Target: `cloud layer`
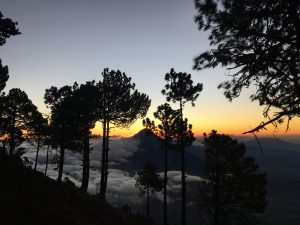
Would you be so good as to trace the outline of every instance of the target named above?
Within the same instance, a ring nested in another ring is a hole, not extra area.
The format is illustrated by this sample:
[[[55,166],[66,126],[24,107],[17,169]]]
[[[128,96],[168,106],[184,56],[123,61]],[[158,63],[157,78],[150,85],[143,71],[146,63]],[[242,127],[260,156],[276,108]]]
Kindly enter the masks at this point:
[[[145,197],[141,195],[138,189],[135,185],[135,175],[131,175],[129,172],[120,170],[114,168],[114,165],[118,165],[126,162],[130,162],[130,158],[135,152],[139,150],[139,146],[140,140],[136,138],[115,138],[110,141],[109,162],[109,170],[107,194],[107,199],[114,207],[121,207],[126,204],[132,206],[133,211],[143,211],[145,204]],[[91,139],[91,146],[93,150],[90,155],[90,175],[88,193],[95,194],[97,193],[100,181],[100,174],[102,142],[100,138]],[[82,171],[82,154],[68,150],[65,153],[65,161],[63,175],[63,179],[67,177],[79,187],[81,183]],[[181,181],[181,171],[168,171],[168,203],[171,205],[180,205]],[[56,161],[54,160],[58,157],[59,153],[56,149],[50,149],[47,176],[53,179],[56,179],[58,174]],[[201,179],[200,177],[188,175],[186,180],[187,182],[187,192],[192,196],[191,192],[198,190],[198,186]],[[40,149],[37,167],[38,171],[44,172],[45,169],[47,148],[45,147]],[[24,156],[34,163],[36,155],[36,149],[28,143],[24,143],[22,146],[27,150]],[[161,204],[163,200],[163,196],[162,193],[157,193],[151,197],[156,203],[152,204]],[[188,205],[195,205],[195,199],[188,199]],[[158,215],[162,210],[158,210]],[[164,176],[161,171],[161,176]]]

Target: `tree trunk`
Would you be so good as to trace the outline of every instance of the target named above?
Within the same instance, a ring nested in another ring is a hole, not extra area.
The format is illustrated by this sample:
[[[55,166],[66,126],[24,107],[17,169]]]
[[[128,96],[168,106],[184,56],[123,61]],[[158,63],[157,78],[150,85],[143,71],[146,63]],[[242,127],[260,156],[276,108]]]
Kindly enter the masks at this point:
[[[185,173],[185,159],[184,148],[182,148],[181,151],[181,168],[182,184],[182,225],[185,225],[186,223],[186,190]]]
[[[84,146],[84,137],[83,140],[83,156],[82,163],[83,161],[82,170],[82,179],[81,188],[84,192],[85,187],[86,171],[86,154]]]
[[[49,154],[49,150],[50,146],[48,145],[47,149],[46,158],[46,163],[45,172],[44,173],[46,177],[47,174],[48,164]]]
[[[89,129],[87,128],[86,127],[84,131],[83,148],[84,152],[83,153],[83,172],[81,188],[84,192],[87,192],[89,180],[89,149]]]
[[[109,120],[107,121],[106,130],[107,128],[106,135],[106,146],[105,150],[106,148],[105,155],[106,153],[105,158],[106,159],[105,166],[105,178],[104,193],[106,193],[107,188],[108,172],[108,159],[109,143],[109,135],[110,129],[109,124]]]
[[[164,221],[164,225],[167,225],[167,185],[168,179],[167,175],[168,169],[168,150],[166,140],[165,141],[165,147],[164,152],[165,150],[164,159],[165,162],[163,163],[165,164],[164,171],[164,194],[163,192],[164,196],[164,213],[163,217]]]
[[[215,200],[214,205],[215,210],[214,211],[214,225],[219,225],[219,206],[220,208],[219,200],[220,190],[219,192],[220,182],[219,164],[219,152],[216,148],[216,161],[215,165],[216,175],[215,195]]]
[[[181,127],[180,131],[181,129],[180,140],[181,138],[180,144],[181,162],[181,169],[182,187],[182,213],[181,224],[184,225],[186,224],[186,193],[185,174],[185,158],[184,145],[183,140],[184,142],[183,123],[183,112],[182,100],[180,100],[180,111]]]
[[[57,179],[58,183],[61,183],[62,181],[62,175],[63,171],[64,159],[65,148],[66,147],[62,146],[60,148],[60,153],[59,166],[59,170],[58,177]]]
[[[90,153],[89,138],[89,130],[87,133],[87,137],[86,142],[87,140],[86,147],[86,191],[87,191],[89,183],[89,175],[90,163],[90,159],[89,157]]]
[[[13,131],[11,134],[11,137],[9,141],[9,147],[10,147],[9,151],[9,155],[12,156],[15,148],[15,135]]]
[[[105,151],[106,145],[106,121],[104,118],[103,125],[103,136],[102,141],[103,139],[102,146],[102,158],[101,169],[101,173],[100,190],[100,196],[104,198],[105,198],[105,172],[106,164],[105,166],[106,160],[106,155]]]
[[[150,209],[150,205],[149,192],[149,187],[147,190],[147,218],[149,221],[150,215],[149,217],[150,212],[149,214]]]
[[[37,144],[37,148],[35,162],[34,171],[36,171],[38,159],[40,144],[40,138],[38,138]]]
[[[14,113],[12,126],[12,130],[10,134],[9,147],[10,147],[9,152],[10,157],[13,153],[15,148],[15,126],[16,120],[15,115],[16,111],[15,113],[16,110],[14,108],[14,112],[12,113]]]

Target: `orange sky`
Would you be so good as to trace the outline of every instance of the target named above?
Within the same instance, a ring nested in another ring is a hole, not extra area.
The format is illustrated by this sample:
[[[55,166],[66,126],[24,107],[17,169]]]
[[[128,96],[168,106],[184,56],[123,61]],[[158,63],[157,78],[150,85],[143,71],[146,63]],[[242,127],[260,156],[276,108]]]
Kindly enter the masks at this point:
[[[193,107],[189,104],[186,104],[184,111],[184,117],[188,118],[189,122],[193,125],[193,131],[197,136],[201,136],[204,132],[208,133],[213,129],[217,130],[220,133],[240,135],[244,132],[254,128],[259,125],[262,121],[266,121],[262,114],[264,107],[259,105],[258,102],[252,102],[248,97],[255,92],[255,88],[251,87],[243,90],[241,96],[230,102],[223,96],[223,90],[217,89],[217,84],[229,78],[224,75],[224,69],[217,68],[203,71],[191,71],[194,83],[203,83],[203,90],[195,103],[195,107]],[[274,134],[274,125],[269,125],[266,130],[260,131],[258,135],[263,136],[272,136],[273,134],[280,135],[300,135],[300,118],[295,118],[290,123],[290,129],[286,133],[286,123],[279,126]],[[147,116],[153,119],[153,112],[156,111],[157,106],[165,102],[165,97],[161,95],[159,91],[153,92],[149,91],[149,97],[153,100]],[[132,135],[142,129],[143,129],[141,120],[139,120],[129,128],[131,129],[113,129],[111,134],[126,136]],[[94,130],[97,133],[101,132],[101,126],[99,123]],[[179,107],[175,104],[170,104],[174,109]],[[160,90],[163,88],[164,83],[162,82]]]
[[[262,120],[257,119],[251,124],[241,118],[237,118],[236,120],[229,121],[215,120],[211,122],[204,119],[199,119],[199,121],[196,121],[193,119],[188,120],[193,124],[193,130],[196,136],[202,136],[204,132],[209,133],[212,129],[216,129],[220,133],[228,134],[230,135],[241,136],[243,132],[255,127],[255,125],[259,125]],[[258,136],[271,136],[274,134],[279,136],[286,135],[300,135],[299,129],[300,125],[300,119],[298,118],[293,120],[290,124],[290,130],[286,133],[286,123],[280,125],[276,131],[274,130],[274,126],[271,125],[267,126],[267,130],[263,130],[259,132]],[[143,121],[139,120],[129,128],[122,128],[124,129],[117,128],[113,128],[111,131],[111,135],[130,136],[134,134],[143,129],[142,122]],[[92,131],[93,133],[102,135],[102,127],[100,123],[97,123],[95,128]],[[249,133],[248,136],[252,136]],[[234,127],[231,126],[234,125]]]

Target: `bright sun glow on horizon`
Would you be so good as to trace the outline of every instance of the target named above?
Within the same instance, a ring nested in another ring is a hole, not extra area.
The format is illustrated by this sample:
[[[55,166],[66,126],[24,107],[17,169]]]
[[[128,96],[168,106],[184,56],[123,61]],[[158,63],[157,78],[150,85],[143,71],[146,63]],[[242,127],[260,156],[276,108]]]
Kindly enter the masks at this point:
[[[207,124],[197,127],[194,126],[193,131],[196,137],[202,137],[204,132],[208,134],[213,130],[217,130],[219,133],[231,135],[236,136],[243,136],[248,137],[246,136],[254,137],[250,134],[243,135],[242,132],[247,131],[247,127],[244,128],[240,126],[235,129],[231,129],[227,127],[227,123],[223,126],[219,124],[218,129],[213,127],[213,125]],[[300,126],[300,119],[295,119],[295,121],[291,121],[290,128],[287,132],[286,129],[286,123],[281,125],[277,129],[272,125],[267,126],[267,130],[261,130],[257,135],[261,137],[267,136],[299,136],[300,134],[295,128]],[[128,137],[133,135],[137,133],[144,128],[142,125],[142,120],[139,120],[129,128],[112,128],[111,133],[112,136],[117,136]],[[98,122],[95,127],[92,131],[93,134],[102,135],[102,125]],[[248,130],[255,127],[248,127]]]

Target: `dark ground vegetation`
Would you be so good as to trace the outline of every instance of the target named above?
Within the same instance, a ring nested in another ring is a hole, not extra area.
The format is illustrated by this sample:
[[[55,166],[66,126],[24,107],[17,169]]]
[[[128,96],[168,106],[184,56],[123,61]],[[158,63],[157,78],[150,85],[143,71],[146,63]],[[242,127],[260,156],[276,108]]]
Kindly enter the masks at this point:
[[[95,196],[84,193],[70,181],[66,180],[60,184],[44,175],[43,173],[37,172],[26,166],[18,155],[8,156],[2,149],[0,152],[0,176],[1,180],[0,185],[0,224],[3,225],[42,225],[106,225],[136,225],[140,224],[149,225],[154,223],[145,219],[145,217],[131,215],[123,210],[114,208],[105,201],[100,199],[99,196]]]

